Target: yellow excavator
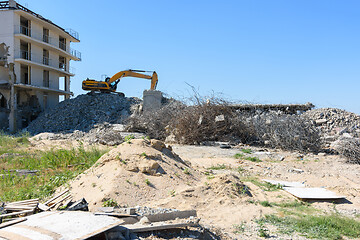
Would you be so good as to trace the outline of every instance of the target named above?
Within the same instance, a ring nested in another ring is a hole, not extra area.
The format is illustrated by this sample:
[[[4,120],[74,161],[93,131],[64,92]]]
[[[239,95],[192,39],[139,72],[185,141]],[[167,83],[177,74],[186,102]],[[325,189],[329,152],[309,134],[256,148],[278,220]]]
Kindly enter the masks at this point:
[[[117,85],[123,77],[134,77],[147,79],[151,80],[151,85],[150,90],[155,90],[158,82],[158,76],[156,72],[154,70],[151,75],[142,74],[149,71],[138,70],[134,70],[130,69],[128,70],[121,71],[117,73],[110,78],[108,77],[103,81],[98,81],[91,79],[88,78],[82,82],[82,89],[85,90],[90,91],[111,92],[116,92]]]

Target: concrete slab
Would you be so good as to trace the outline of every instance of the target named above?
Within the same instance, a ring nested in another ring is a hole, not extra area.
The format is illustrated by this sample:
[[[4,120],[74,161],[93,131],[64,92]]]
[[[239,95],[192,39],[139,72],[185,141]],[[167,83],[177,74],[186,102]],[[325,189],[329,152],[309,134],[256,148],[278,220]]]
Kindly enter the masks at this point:
[[[337,196],[334,192],[327,190],[324,188],[313,188],[295,187],[284,187],[284,190],[288,192],[298,198],[302,199],[306,199],[311,200],[309,199],[318,200],[331,200],[342,199],[346,197],[344,196]]]
[[[86,239],[119,225],[124,222],[114,217],[104,216],[96,216],[90,212],[62,211],[57,212],[45,212],[26,217],[27,221],[0,229],[0,239],[11,239],[23,239],[46,240],[61,239],[65,240],[76,239]]]
[[[263,181],[276,185],[280,184],[281,186],[286,187],[305,187],[305,184],[300,182],[293,182],[283,181],[275,180],[263,179]]]

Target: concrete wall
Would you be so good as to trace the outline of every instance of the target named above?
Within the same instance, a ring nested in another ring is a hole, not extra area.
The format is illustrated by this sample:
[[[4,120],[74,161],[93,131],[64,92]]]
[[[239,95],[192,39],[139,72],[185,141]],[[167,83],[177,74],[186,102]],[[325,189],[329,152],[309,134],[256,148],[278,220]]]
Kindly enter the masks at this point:
[[[10,46],[9,53],[11,56],[8,57],[8,62],[13,62],[14,58],[14,39],[13,35],[14,31],[14,13],[13,11],[3,10],[0,15],[0,43],[4,42],[7,46]]]

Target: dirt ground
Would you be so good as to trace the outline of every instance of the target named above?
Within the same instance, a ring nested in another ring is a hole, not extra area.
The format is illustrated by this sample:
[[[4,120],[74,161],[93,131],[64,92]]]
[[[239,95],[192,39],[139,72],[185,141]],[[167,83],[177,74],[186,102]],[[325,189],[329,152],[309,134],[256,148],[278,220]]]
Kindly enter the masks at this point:
[[[260,182],[265,179],[302,182],[308,187],[323,187],[334,192],[338,195],[345,196],[346,200],[334,202],[330,201],[312,201],[311,206],[323,212],[328,213],[338,212],[347,216],[359,218],[360,208],[360,165],[349,164],[343,159],[336,155],[318,154],[302,154],[240,145],[227,149],[223,149],[218,146],[189,146],[185,145],[159,146],[147,140],[131,140],[131,144],[126,142],[116,147],[99,159],[97,163],[83,174],[79,175],[70,185],[72,195],[76,198],[84,197],[89,203],[90,210],[95,211],[105,200],[114,199],[120,206],[143,206],[169,208],[183,210],[196,209],[201,220],[200,225],[221,232],[222,239],[258,239],[258,225],[255,220],[263,217],[267,214],[278,214],[276,209],[256,204],[262,201],[278,203],[296,201],[295,197],[283,190],[271,191],[265,191],[251,180],[256,179]],[[276,227],[268,226],[271,238],[278,239],[307,239],[299,235],[286,236],[276,232]],[[33,141],[33,148],[54,146],[60,143],[54,141]],[[261,163],[233,158],[236,153],[261,159]],[[147,170],[143,167],[144,162],[159,163],[159,168],[147,165]],[[251,153],[242,153],[241,149],[251,149]],[[236,226],[242,226],[243,230],[239,233]]]

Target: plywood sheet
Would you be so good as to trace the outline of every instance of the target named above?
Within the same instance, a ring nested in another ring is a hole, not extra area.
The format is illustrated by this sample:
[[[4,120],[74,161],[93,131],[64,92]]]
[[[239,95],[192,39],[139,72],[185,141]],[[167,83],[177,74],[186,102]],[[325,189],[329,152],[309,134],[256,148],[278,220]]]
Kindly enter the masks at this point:
[[[317,200],[315,199],[322,200],[332,200],[345,198],[345,196],[339,196],[334,193],[334,192],[327,190],[324,188],[310,188],[298,187],[300,188],[294,187],[284,187],[284,190],[288,192],[298,198],[303,199],[312,199]]]

